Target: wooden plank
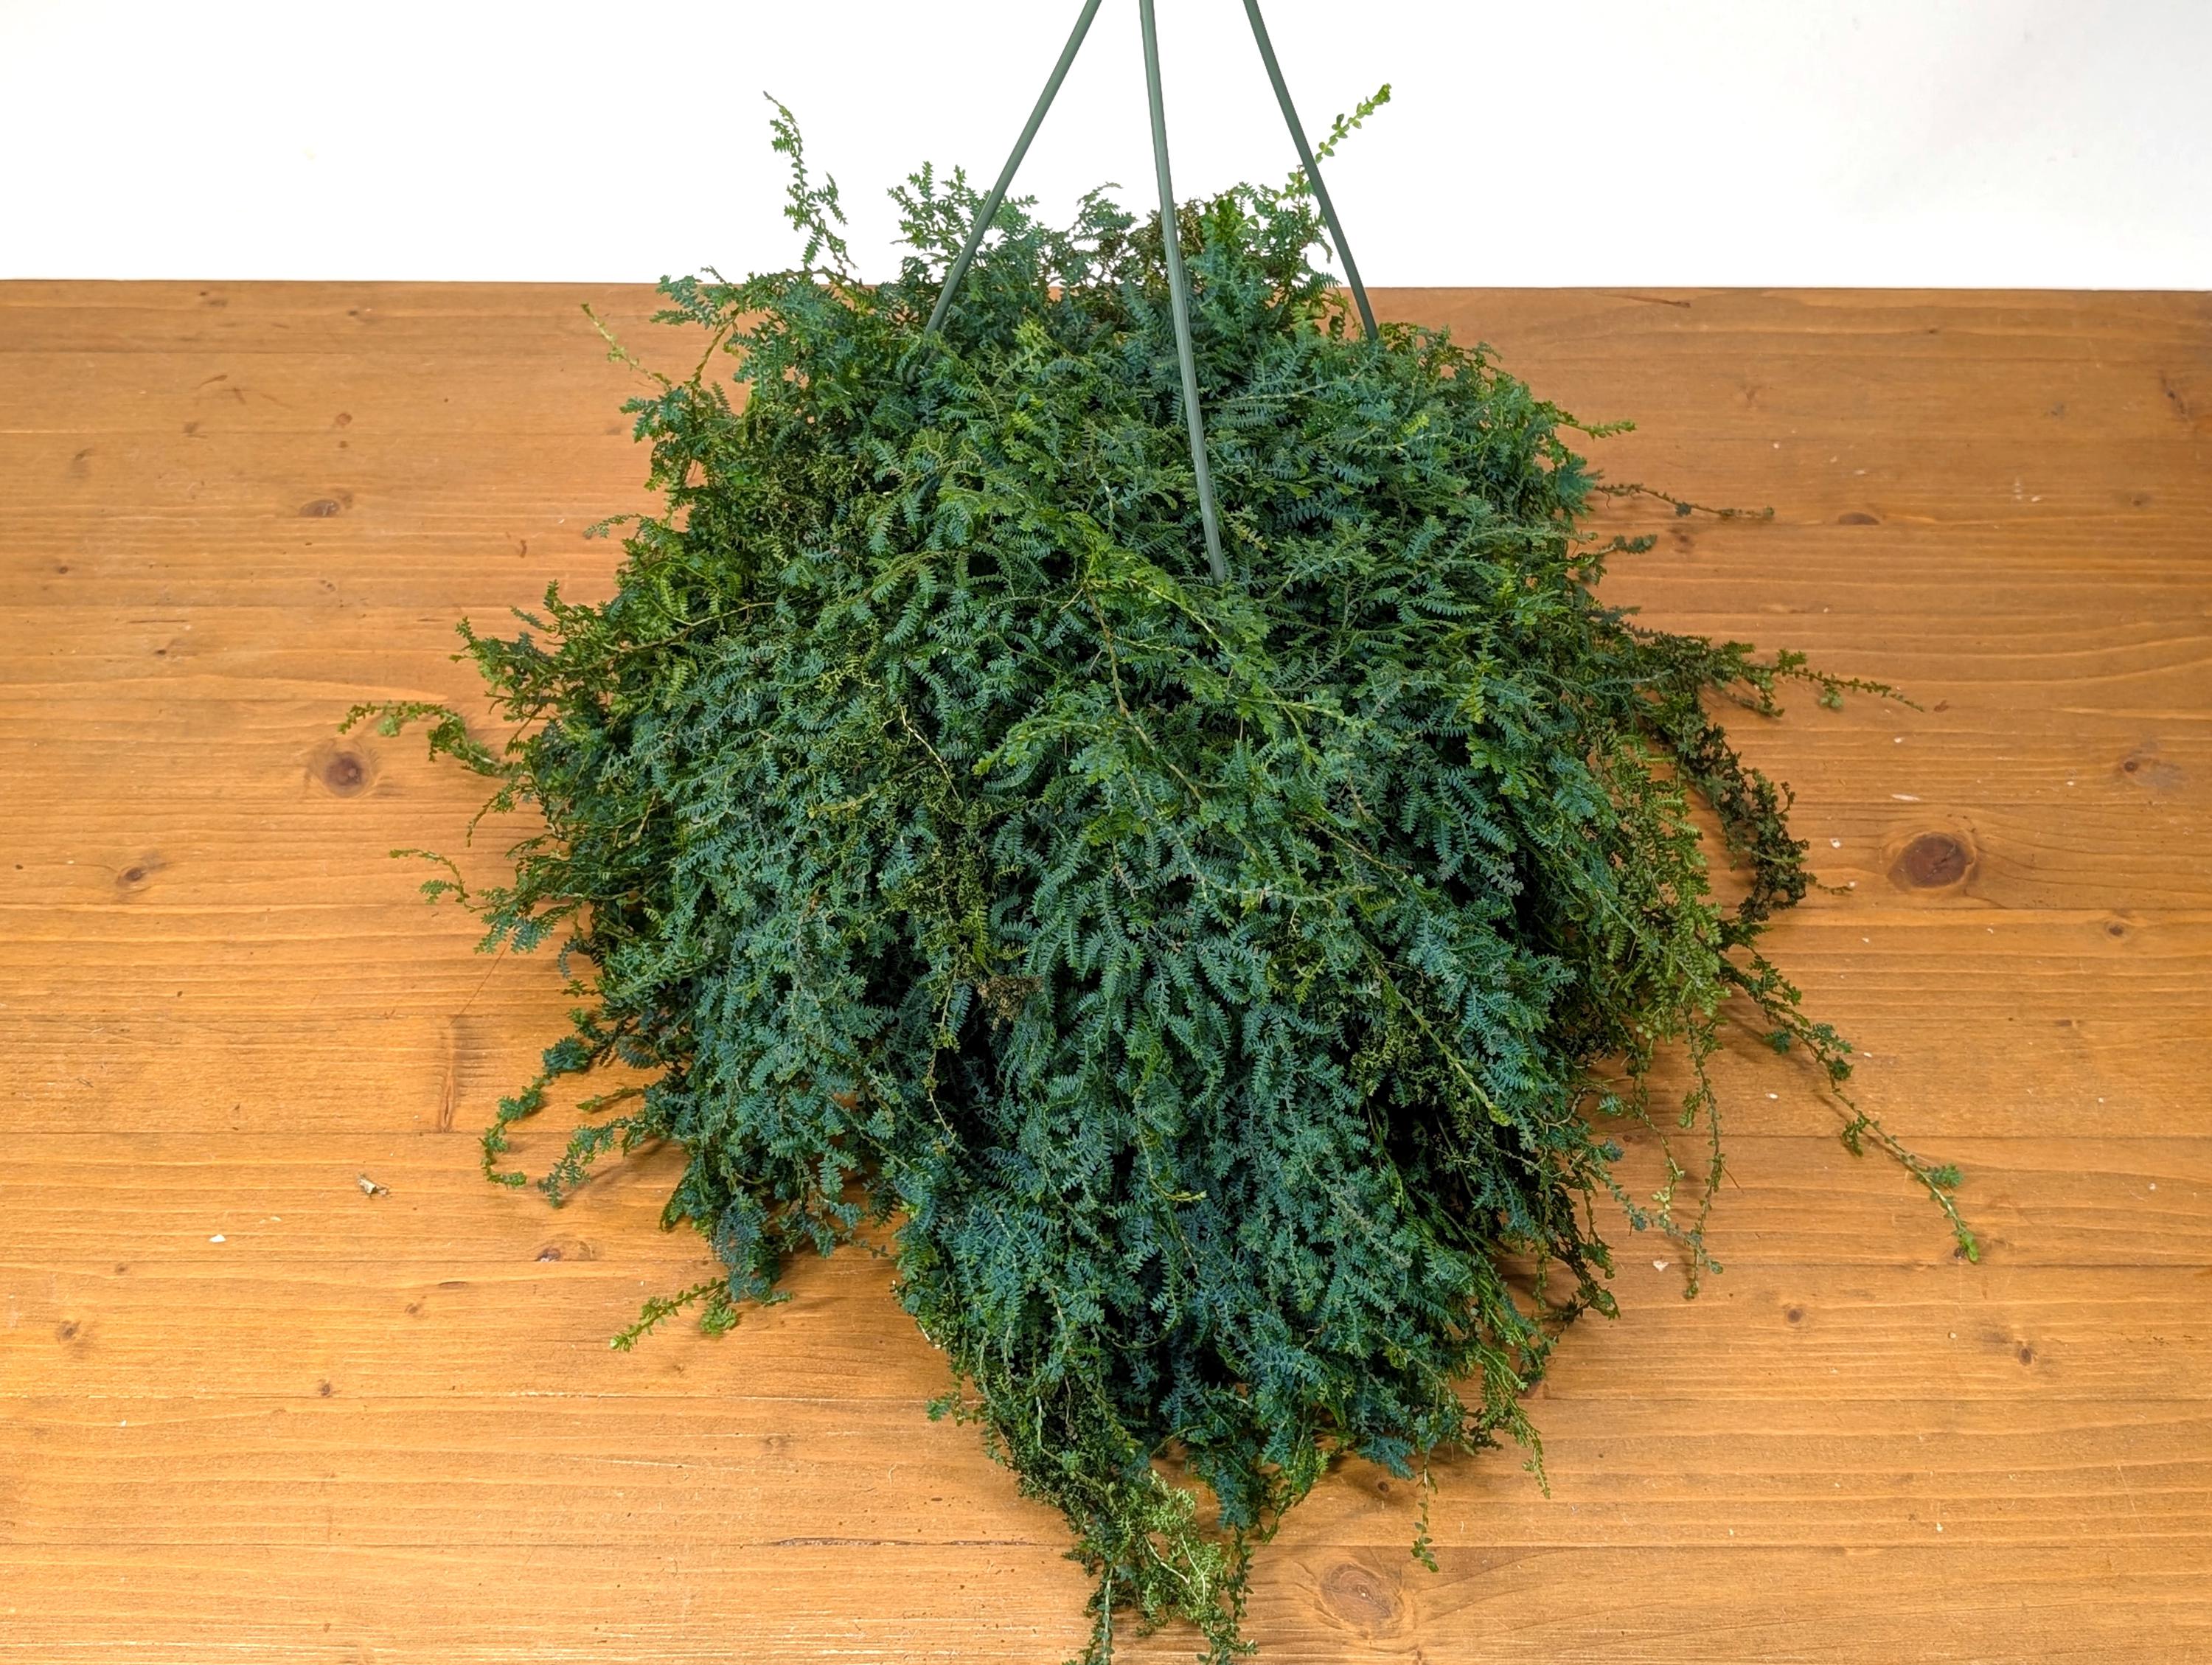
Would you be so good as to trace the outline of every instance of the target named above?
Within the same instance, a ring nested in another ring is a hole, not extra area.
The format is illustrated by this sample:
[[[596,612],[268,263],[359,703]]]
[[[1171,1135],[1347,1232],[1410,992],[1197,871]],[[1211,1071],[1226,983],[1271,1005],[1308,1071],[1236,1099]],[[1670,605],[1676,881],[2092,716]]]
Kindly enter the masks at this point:
[[[61,1588],[89,1593],[131,1632],[158,1638],[130,1656],[158,1665],[268,1659],[344,1665],[425,1657],[465,1665],[631,1658],[751,1665],[827,1656],[860,1665],[1062,1661],[1079,1645],[1084,1627],[1066,1617],[1085,1594],[1079,1573],[1050,1553],[969,1540],[950,1547],[795,1541],[771,1551],[639,1542],[626,1532],[586,1545],[462,1557],[436,1547],[56,1551],[45,1560]],[[2145,1658],[2198,1659],[2210,1640],[2196,1589],[2203,1563],[2193,1547],[2142,1547],[2117,1557],[2070,1547],[1984,1556],[1934,1539],[1881,1549],[1763,1547],[1738,1539],[1632,1551],[1545,1544],[1437,1548],[1441,1573],[1430,1575],[1393,1552],[1318,1546],[1287,1532],[1255,1586],[1250,1616],[1271,1660],[1336,1665],[1346,1660],[1491,1659],[1529,1665],[1802,1665],[1875,1658],[1948,1665],[2020,1660],[2094,1665]],[[76,1630],[50,1611],[18,1612],[0,1638],[0,1660],[36,1663],[88,1656]],[[1191,1658],[1188,1638],[1163,1634],[1121,1656],[1146,1665]],[[850,1568],[863,1553],[881,1570],[882,1593],[865,1601]],[[1589,1613],[1595,1589],[1632,1598],[1601,1629]],[[1747,1603],[1759,1589],[1788,1590],[1788,1603]],[[221,1650],[173,1637],[222,1636]]]
[[[943,1364],[911,1328],[873,1322],[890,1300],[888,1266],[862,1255],[793,1267],[793,1301],[747,1316],[743,1343],[719,1348],[679,1325],[655,1346],[623,1355],[605,1346],[647,1295],[707,1270],[695,1237],[655,1238],[642,1184],[610,1207],[504,1208],[404,1254],[394,1248],[464,1210],[392,1163],[368,1170],[400,1188],[370,1210],[343,1200],[354,1175],[333,1162],[317,1170],[316,1196],[280,1216],[240,1214],[228,1197],[204,1199],[189,1225],[227,1224],[230,1247],[199,1249],[209,1232],[160,1231],[112,1262],[112,1243],[69,1242],[40,1266],[17,1266],[0,1324],[23,1333],[18,1351],[0,1362],[0,1393],[43,1405],[58,1427],[86,1402],[172,1417],[206,1394],[276,1402],[336,1397],[377,1409],[400,1400],[442,1400],[449,1415],[483,1423],[527,1412],[526,1400],[635,1400],[653,1406],[654,1438],[680,1442],[696,1374],[741,1351],[744,1376],[723,1382],[714,1414],[757,1423],[796,1406],[868,1407],[896,1425],[946,1387]],[[1780,1195],[1763,1217],[1733,1209],[1718,1222],[1729,1267],[1696,1301],[1681,1300],[1679,1274],[1653,1267],[1668,1246],[1624,1239],[1617,1282],[1627,1310],[1578,1331],[1540,1395],[1548,1447],[1599,1401],[1607,1417],[1655,1403],[1648,1383],[1621,1367],[1640,1355],[1668,1358],[1667,1404],[1699,1403],[1725,1436],[1729,1404],[1795,1415],[1867,1399],[1924,1396],[1930,1350],[1942,1356],[1948,1400],[2025,1415],[2063,1402],[2092,1416],[2124,1394],[2180,1404],[2199,1392],[2212,1363],[2201,1261],[2074,1230],[2090,1251],[2069,1265],[2015,1239],[1979,1267],[1956,1264],[1918,1216],[1870,1183],[1848,1191],[1863,1237],[1890,1237],[1921,1251],[1911,1267],[1790,1229]],[[2181,1199],[2146,1209],[2151,1223],[2185,1216],[2191,1187],[2149,1151],[2131,1178]],[[1743,1164],[1747,1190],[1774,1186],[1800,1213],[1830,1186],[1773,1182],[1763,1151]],[[350,1231],[374,1246],[347,1260],[315,1248]],[[41,1531],[87,1529],[76,1510],[47,1511]],[[558,1392],[529,1386],[559,1371]]]
[[[554,1213],[539,1197],[485,1185],[477,1168],[474,1133],[418,1128],[313,1133],[276,1126],[283,1112],[241,1085],[225,1139],[212,1148],[206,1133],[22,1133],[12,1141],[26,1168],[0,1191],[17,1226],[43,1247],[40,1265],[100,1272],[111,1262],[237,1277],[255,1264],[299,1265],[360,1229],[392,1237],[378,1249],[383,1265],[453,1268],[458,1277],[488,1262],[542,1276],[532,1264],[544,1243],[580,1231],[601,1242],[649,1234],[681,1165],[673,1159],[605,1166],[576,1200]],[[1976,1218],[2009,1263],[2067,1268],[2212,1265],[2212,1135],[2136,1137],[2130,1118],[2087,1116],[2094,1143],[2028,1133],[2006,1139],[1911,1132],[1972,1171]],[[1730,1265],[1909,1266],[1948,1261],[1953,1243],[1900,1172],[1887,1161],[1851,1158],[1834,1138],[1732,1127],[1730,1163],[1739,1185],[1723,1198],[1716,1254]],[[1735,1100],[1764,1100],[1758,1081],[1792,1087],[1792,1103],[1764,1103],[1768,1123],[1788,1113],[1801,1127],[1830,1125],[1835,1119],[1787,1067],[1731,1081]],[[518,1141],[516,1160],[544,1168],[560,1147],[558,1126],[535,1127]],[[131,1218],[138,1249],[116,1246],[108,1218],[83,1206],[88,1194]],[[702,1241],[688,1233],[678,1240],[684,1270],[708,1266]],[[365,1171],[404,1200],[364,1197],[355,1182]],[[1620,1137],[1633,1151],[1653,1147],[1652,1135],[1629,1125]],[[1669,1255],[1657,1240],[1638,1254]]]
[[[698,1275],[702,1244],[654,1226],[677,1154],[608,1170],[565,1210],[481,1182],[473,1130],[559,1029],[563,1000],[549,964],[477,956],[465,916],[422,907],[395,845],[458,847],[477,793],[410,740],[333,735],[347,705],[402,695],[483,707],[451,655],[453,618],[605,587],[616,551],[582,527],[643,501],[620,404],[635,384],[601,355],[585,301],[660,362],[690,362],[640,290],[536,286],[0,284],[0,1017],[13,1066],[0,1135],[0,1661],[1055,1661],[1079,1643],[1084,1584],[1054,1515],[1022,1499],[966,1430],[926,1420],[944,1368],[894,1305],[884,1263],[857,1254],[793,1267],[793,1299],[713,1341],[678,1325],[630,1355],[605,1345],[644,1297]],[[1867,700],[1736,727],[1752,754],[1798,792],[1798,824],[1830,883],[1773,939],[1812,1006],[1867,1049],[1854,1090],[1929,1156],[1960,1161],[1987,1260],[1967,1266],[1893,1165],[1848,1158],[1806,1073],[1753,1047],[1721,1060],[1733,1175],[1712,1231],[1725,1272],[1688,1303],[1665,1244],[1620,1233],[1622,1318],[1577,1326],[1535,1396],[1549,1493],[1503,1453],[1439,1464],[1434,1575],[1409,1561],[1416,1492],[1364,1464],[1342,1464],[1261,1559],[1249,1624],[1267,1661],[2172,1662],[2212,1656],[2212,1140],[2198,1060],[2212,1018],[2212,301],[2199,295],[1392,291],[1380,309],[1483,339],[1568,408],[1643,424],[1597,452],[1609,476],[1778,513],[1747,524],[1616,503],[1604,523],[1660,538],[1607,582],[1656,622],[1808,650],[1837,670],[1904,684],[1919,709]],[[1127,1648],[1133,1662],[1188,1656],[1174,1632]],[[567,1125],[556,1109],[522,1143],[542,1163]],[[487,833],[463,861],[491,875],[501,836]]]
[[[839,1395],[727,1402],[708,1415],[671,1416],[666,1400],[576,1396],[539,1403],[447,1401],[434,1464],[422,1442],[420,1402],[302,1399],[27,1403],[20,1411],[26,1483],[45,1505],[21,1519],[9,1548],[268,1548],[447,1547],[457,1552],[592,1544],[605,1513],[592,1494],[619,1486],[629,1509],[658,1516],[670,1540],[724,1551],[789,1547],[788,1522],[804,1513],[808,1537],[947,1547],[976,1539],[1054,1555],[1062,1536],[1055,1513],[1009,1497],[983,1507],[974,1495],[1003,1489],[960,1429],[913,1430],[919,1404]],[[1890,1425],[1869,1431],[1832,1400],[1784,1407],[1688,1396],[1662,1413],[1614,1402],[1553,1413],[1546,1461],[1571,1473],[1545,1490],[1505,1461],[1504,1484],[1474,1481],[1453,1463],[1443,1479],[1482,1515],[1483,1528],[1530,1543],[1655,1550],[1729,1537],[1765,1547],[1880,1550],[1942,1534],[1984,1551],[2067,1547],[2089,1529],[2147,1544],[2210,1547],[2201,1514],[2212,1493],[2212,1416],[2197,1399],[2027,1404],[2021,1395],[1974,1401],[1893,1397]],[[1419,1488],[1366,1464],[1345,1464],[1317,1516],[1334,1519],[1328,1546],[1402,1553],[1413,1528]],[[2130,1463],[2128,1490],[2082,1504],[2083,1478]],[[332,1513],[332,1480],[374,1499],[374,1508]],[[1941,1475],[1919,1474],[1925,1447],[1940,1441],[1953,1457]],[[2198,1453],[2149,1464],[2136,1460],[2147,1441]],[[2015,1440],[2039,1435],[2042,1456],[2027,1466]],[[1483,1540],[1450,1520],[1440,1540]]]
[[[1956,430],[2027,446],[2061,445],[2076,436],[2157,446],[2197,443],[2212,435],[2212,368],[2183,361],[2020,362],[2009,369],[2029,384],[1993,401],[1979,370],[1993,362],[1990,354],[1902,362],[1878,350],[1813,343],[1778,357],[1757,338],[1676,343],[1672,353],[1638,365],[1589,351],[1544,362],[1544,392],[1576,417],[1592,423],[1632,420],[1692,441],[1744,434],[1752,423],[1768,446],[1816,465],[1907,423],[1932,436]],[[648,386],[601,361],[598,339],[581,317],[532,349],[496,355],[463,343],[383,351],[365,342],[349,352],[257,353],[203,348],[99,355],[20,349],[6,355],[12,382],[0,395],[0,428],[33,435],[79,434],[92,441],[154,429],[192,437],[217,432],[295,435],[343,430],[356,451],[374,434],[405,434],[433,448],[461,443],[479,431],[575,437],[627,429],[617,401],[577,396],[611,389],[627,398]],[[698,341],[654,325],[623,331],[644,362],[684,374],[698,361]],[[118,406],[106,384],[122,364],[143,379],[137,400]],[[1506,367],[1526,375],[1532,365],[1508,355]],[[1804,454],[1814,441],[1831,446],[1827,453]],[[1833,392],[1817,392],[1820,377],[1833,377]]]

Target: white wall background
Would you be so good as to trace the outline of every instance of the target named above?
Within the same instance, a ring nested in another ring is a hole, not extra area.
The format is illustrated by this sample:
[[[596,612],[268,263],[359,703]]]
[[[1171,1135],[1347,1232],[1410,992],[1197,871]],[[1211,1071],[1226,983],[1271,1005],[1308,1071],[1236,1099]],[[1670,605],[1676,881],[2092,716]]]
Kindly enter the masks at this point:
[[[1075,0],[729,0],[652,5],[542,0],[0,1],[0,276],[647,280],[714,263],[732,272],[789,263],[797,244],[778,214],[784,174],[766,146],[766,88],[799,112],[814,161],[842,184],[861,271],[884,272],[896,258],[882,188],[927,156],[994,175],[1074,15]],[[1310,131],[1387,79],[1395,100],[1328,171],[1365,274],[1373,283],[1874,284],[2212,288],[2212,0],[1267,0],[1270,27]],[[1280,179],[1292,161],[1236,0],[1159,0],[1177,189],[1188,197],[1244,177]],[[1133,0],[1109,0],[1021,181],[1055,213],[1103,179],[1144,204],[1152,188]]]

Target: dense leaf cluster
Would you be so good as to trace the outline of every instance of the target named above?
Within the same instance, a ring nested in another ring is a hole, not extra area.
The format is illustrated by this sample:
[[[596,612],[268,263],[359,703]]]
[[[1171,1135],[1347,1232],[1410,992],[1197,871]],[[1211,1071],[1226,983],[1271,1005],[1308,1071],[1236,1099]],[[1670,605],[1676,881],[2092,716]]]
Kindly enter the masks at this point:
[[[702,1291],[711,1325],[774,1291],[786,1257],[893,1220],[900,1298],[957,1373],[960,1401],[1025,1485],[1063,1510],[1097,1582],[1096,1651],[1120,1618],[1184,1618],[1234,1651],[1246,1552],[1344,1451],[1413,1474],[1433,1449],[1534,1438],[1518,1403],[1565,1316],[1609,1304],[1595,1204],[1678,1234],[1696,1267],[1719,1143],[1704,1066],[1730,996],[1842,1079],[1845,1052],[1755,946],[1764,924],[1808,886],[1783,791],[1741,762],[1706,708],[1716,694],[1765,712],[1802,661],[1642,628],[1592,592],[1607,546],[1578,531],[1595,487],[1560,412],[1468,345],[1403,325],[1365,342],[1311,260],[1319,228],[1301,191],[1243,188],[1186,211],[1177,229],[1194,280],[1197,358],[1233,582],[1208,583],[1179,400],[1159,228],[1094,196],[1065,231],[1008,207],[939,337],[921,330],[977,197],[925,172],[896,193],[914,252],[896,281],[867,285],[843,273],[836,194],[797,173],[792,214],[810,234],[806,268],[737,283],[671,282],[672,314],[708,331],[701,368],[633,405],[666,509],[629,527],[617,593],[602,606],[549,600],[514,639],[467,638],[517,737],[495,751],[441,708],[386,708],[497,782],[494,807],[539,811],[508,884],[477,900],[498,942],[559,940],[589,969],[574,1028],[486,1138],[488,1166],[556,1078],[613,1059],[650,1072],[649,1084],[603,1097],[544,1184],[558,1196],[602,1151],[674,1139],[690,1160],[667,1212],[705,1231],[727,1273]],[[1643,1083],[1663,1050],[1686,1054],[1691,1088],[1656,1121],[1700,1127],[1698,1171],[1632,1196],[1613,1176],[1615,1117],[1649,1119]],[[1747,878],[1740,902],[1715,901],[1692,813],[1702,800]],[[737,354],[744,396],[714,370]],[[1954,1176],[1914,1164],[1940,1197]]]

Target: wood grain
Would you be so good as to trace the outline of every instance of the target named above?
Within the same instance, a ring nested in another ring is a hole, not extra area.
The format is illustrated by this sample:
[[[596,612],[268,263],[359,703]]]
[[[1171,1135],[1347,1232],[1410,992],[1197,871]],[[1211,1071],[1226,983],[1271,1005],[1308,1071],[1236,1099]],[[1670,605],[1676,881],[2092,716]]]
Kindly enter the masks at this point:
[[[792,1300],[710,1341],[679,1325],[632,1355],[605,1346],[644,1297],[697,1277],[702,1245],[654,1229],[671,1155],[606,1171],[562,1211],[480,1182],[473,1131],[562,1021],[550,965],[477,957],[465,918],[423,907],[396,845],[462,848],[473,786],[407,741],[334,735],[357,700],[476,696],[451,655],[454,617],[606,590],[614,550],[583,529],[640,502],[641,469],[586,301],[652,361],[690,362],[640,290],[522,287],[60,284],[0,287],[0,1026],[13,1066],[0,1121],[0,1662],[240,1662],[1059,1661],[1079,1642],[1084,1587],[1055,1516],[1023,1500],[967,1431],[926,1419],[943,1366],[891,1303],[884,1262],[856,1254],[794,1268]],[[1741,726],[1745,745],[1797,790],[1799,824],[1830,884],[1773,938],[1813,1006],[1863,1045],[1863,1098],[1929,1155],[1960,1161],[1988,1258],[1968,1266],[1893,1167],[1847,1157],[1805,1072],[1753,1048],[1722,1060],[1735,1174],[1714,1231],[1727,1272],[1687,1303],[1664,1243],[1623,1241],[1620,1320],[1579,1326],[1535,1395],[1549,1492],[1503,1452],[1440,1466],[1435,1574],[1412,1563],[1413,1491],[1357,1462],[1333,1474],[1260,1561],[1249,1625],[1268,1662],[2153,1662],[2212,1658],[2212,300],[2202,295],[1425,291],[1378,294],[1383,311],[1483,339],[1568,410],[1640,426],[1594,451],[1609,477],[1777,514],[1725,523],[1624,501],[1607,524],[1661,535],[1607,585],[1655,620],[1806,652],[1914,696]],[[1131,1644],[1132,1662],[1187,1657],[1189,1636]],[[495,873],[501,839],[483,835],[463,865]]]

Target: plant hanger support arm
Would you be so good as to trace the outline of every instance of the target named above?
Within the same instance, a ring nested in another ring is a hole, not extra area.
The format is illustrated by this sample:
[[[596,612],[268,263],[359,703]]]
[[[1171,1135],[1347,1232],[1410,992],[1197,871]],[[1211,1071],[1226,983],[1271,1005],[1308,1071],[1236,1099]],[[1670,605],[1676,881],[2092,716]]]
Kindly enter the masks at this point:
[[[1369,342],[1377,339],[1377,326],[1359,272],[1284,79],[1256,0],[1243,0],[1243,5],[1259,51],[1307,179],[1310,185],[1345,270]]]
[[[926,328],[932,334],[940,327],[952,298],[964,277],[1031,143],[1079,52],[1103,0],[1086,0],[1060,57],[1030,115],[998,179],[973,222],[965,245],[951,268]]]
[[[1193,347],[1189,287],[1183,263],[1171,179],[1158,57],[1154,0],[1139,0],[1150,118],[1158,186],[1160,221],[1182,388],[1185,416],[1211,574],[1216,583],[1226,584],[1229,575],[1222,550],[1206,445]]]

